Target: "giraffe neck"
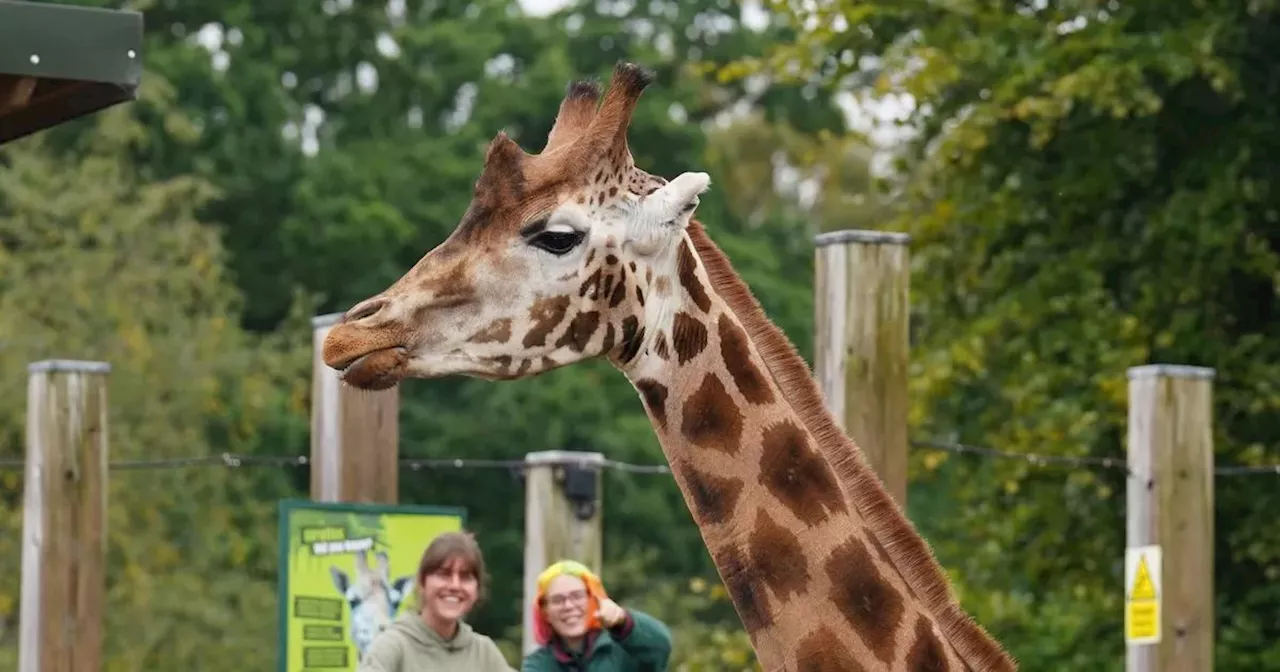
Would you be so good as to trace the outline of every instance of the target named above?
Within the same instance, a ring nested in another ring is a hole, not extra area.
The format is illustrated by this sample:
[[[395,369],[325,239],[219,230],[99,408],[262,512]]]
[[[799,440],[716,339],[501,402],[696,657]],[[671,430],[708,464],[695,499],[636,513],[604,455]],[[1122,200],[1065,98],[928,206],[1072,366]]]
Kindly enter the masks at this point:
[[[787,339],[767,319],[722,255],[695,221],[676,252],[678,287],[653,290],[646,316],[665,316],[632,362],[620,367],[640,394],[679,487],[765,669],[860,670],[938,669],[1013,669],[1006,655],[952,602],[945,579],[929,551],[829,416],[826,427],[815,414],[826,414],[806,366]],[[805,397],[801,377],[814,398]]]

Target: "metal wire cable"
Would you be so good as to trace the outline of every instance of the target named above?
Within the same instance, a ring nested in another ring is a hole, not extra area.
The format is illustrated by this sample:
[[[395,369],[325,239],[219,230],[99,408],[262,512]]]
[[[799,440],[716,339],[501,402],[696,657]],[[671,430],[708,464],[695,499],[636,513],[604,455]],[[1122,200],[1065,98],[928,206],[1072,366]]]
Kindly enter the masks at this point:
[[[310,459],[305,455],[260,455],[221,453],[212,455],[123,460],[113,461],[108,466],[113,470],[136,470],[209,467],[239,468],[261,466],[280,468],[309,467]],[[1124,458],[1050,455],[1006,451],[963,443],[932,440],[911,440],[911,445],[917,448],[992,458],[1021,460],[1036,466],[1056,465],[1060,466],[1123,471],[1130,477],[1138,476],[1129,469]],[[398,464],[413,471],[456,469],[501,469],[521,472],[527,466],[523,459],[451,458],[401,458]],[[606,470],[635,474],[670,474],[670,467],[665,464],[638,464],[608,459],[600,463],[567,458],[561,461],[543,462],[539,464],[559,464],[589,467],[598,466]],[[1255,475],[1280,475],[1280,464],[1262,465],[1228,465],[1215,467],[1214,474],[1220,477]],[[26,464],[22,459],[2,458],[0,462],[0,470],[22,470]]]

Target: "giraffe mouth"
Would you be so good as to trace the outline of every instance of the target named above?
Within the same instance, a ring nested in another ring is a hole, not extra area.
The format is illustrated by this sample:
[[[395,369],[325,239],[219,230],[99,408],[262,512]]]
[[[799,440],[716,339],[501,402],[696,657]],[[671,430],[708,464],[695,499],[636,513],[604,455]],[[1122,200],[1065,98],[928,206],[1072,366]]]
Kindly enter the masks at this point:
[[[350,361],[340,372],[340,378],[346,383],[359,389],[378,391],[388,389],[399,383],[405,376],[409,358],[407,350],[404,346],[394,346],[369,352]]]

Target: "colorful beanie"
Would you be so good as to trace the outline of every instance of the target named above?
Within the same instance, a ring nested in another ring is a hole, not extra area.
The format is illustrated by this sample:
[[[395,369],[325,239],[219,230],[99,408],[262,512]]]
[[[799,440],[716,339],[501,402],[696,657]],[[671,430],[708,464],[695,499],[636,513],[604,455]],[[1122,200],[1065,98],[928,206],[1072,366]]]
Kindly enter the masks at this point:
[[[550,565],[536,579],[536,597],[532,607],[535,639],[541,646],[549,643],[554,633],[542,608],[547,589],[551,581],[562,574],[579,578],[585,583],[588,597],[586,612],[587,627],[588,631],[599,629],[600,625],[597,614],[600,602],[608,597],[600,580],[591,570],[581,563],[570,560],[563,560]]]

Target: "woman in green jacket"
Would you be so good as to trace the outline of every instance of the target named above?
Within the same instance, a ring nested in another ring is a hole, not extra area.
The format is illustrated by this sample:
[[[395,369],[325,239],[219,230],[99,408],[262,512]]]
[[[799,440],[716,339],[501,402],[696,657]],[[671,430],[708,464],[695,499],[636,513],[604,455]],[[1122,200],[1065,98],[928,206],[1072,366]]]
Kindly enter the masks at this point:
[[[533,617],[536,640],[541,646],[523,660],[522,672],[665,672],[672,649],[672,640],[668,628],[655,618],[634,609],[625,609],[608,597],[598,577],[582,564],[571,561],[561,561],[550,566],[538,577]]]

